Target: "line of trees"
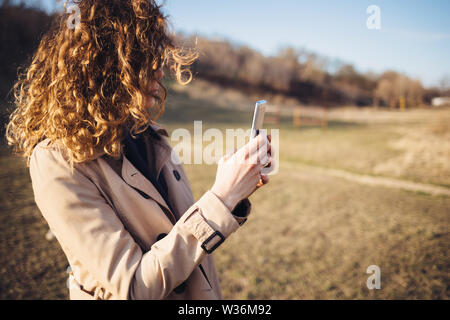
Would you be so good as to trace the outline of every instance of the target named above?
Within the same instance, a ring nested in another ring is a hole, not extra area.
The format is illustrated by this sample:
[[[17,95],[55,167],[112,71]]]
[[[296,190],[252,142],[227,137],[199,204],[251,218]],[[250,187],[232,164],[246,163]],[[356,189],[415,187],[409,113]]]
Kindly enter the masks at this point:
[[[179,35],[177,40],[183,45],[196,47],[200,54],[199,59],[193,68],[197,77],[220,83],[224,85],[239,87],[244,90],[256,89],[279,93],[294,97],[307,104],[320,104],[328,106],[348,104],[386,106],[392,108],[403,108],[420,106],[425,102],[429,101],[426,90],[422,85],[420,81],[394,71],[387,71],[381,74],[367,73],[358,72],[353,65],[329,60],[321,56],[303,49],[287,48],[281,49],[277,55],[268,57],[246,46],[234,45],[229,41]]]
[[[184,46],[194,46],[199,53],[199,59],[193,66],[194,76],[226,86],[236,87],[244,91],[252,91],[278,94],[294,97],[305,104],[318,104],[326,106],[343,105],[374,105],[395,108],[403,108],[419,106],[430,101],[435,95],[441,95],[446,92],[437,88],[425,90],[420,81],[394,71],[388,71],[382,74],[366,73],[359,72],[350,64],[333,61],[304,49],[284,48],[274,56],[265,56],[253,49],[244,45],[236,45],[229,41],[190,36],[179,34],[175,39]],[[39,9],[22,4],[20,0],[14,1],[0,0],[0,96],[2,100],[11,88],[17,76],[17,68],[26,63],[36,48],[43,33],[50,25],[55,14],[50,15]]]
[[[382,74],[379,79],[374,95],[375,95],[375,106],[381,100],[385,102],[392,109],[397,107],[404,110],[407,107],[421,106],[423,102],[425,91],[420,81],[408,78],[407,76],[399,74],[393,71],[389,71]]]
[[[10,90],[17,76],[18,69],[26,63],[38,45],[42,35],[49,27],[52,21],[52,17],[40,10],[26,6],[23,4],[13,4],[9,1],[1,1],[0,4],[0,101],[4,99],[6,95]]]

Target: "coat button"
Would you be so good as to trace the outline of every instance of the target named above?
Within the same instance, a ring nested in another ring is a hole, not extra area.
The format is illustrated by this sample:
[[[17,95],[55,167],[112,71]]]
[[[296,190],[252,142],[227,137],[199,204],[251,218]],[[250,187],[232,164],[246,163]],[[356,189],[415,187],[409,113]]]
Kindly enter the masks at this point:
[[[181,177],[178,171],[176,170],[174,170],[173,173],[177,181],[178,181],[182,178]]]
[[[182,283],[174,289],[175,294],[176,293],[179,294],[183,293],[186,289],[187,285],[185,280],[183,283]]]
[[[157,241],[161,240],[162,239],[166,236],[167,236],[167,233],[162,233],[157,236]]]

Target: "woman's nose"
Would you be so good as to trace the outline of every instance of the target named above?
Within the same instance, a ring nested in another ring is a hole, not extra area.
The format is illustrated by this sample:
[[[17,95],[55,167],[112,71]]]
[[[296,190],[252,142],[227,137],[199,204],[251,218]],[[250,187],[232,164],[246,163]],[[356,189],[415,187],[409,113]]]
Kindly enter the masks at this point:
[[[159,69],[155,72],[155,76],[157,80],[161,80],[164,76],[164,73],[162,69],[161,68]]]

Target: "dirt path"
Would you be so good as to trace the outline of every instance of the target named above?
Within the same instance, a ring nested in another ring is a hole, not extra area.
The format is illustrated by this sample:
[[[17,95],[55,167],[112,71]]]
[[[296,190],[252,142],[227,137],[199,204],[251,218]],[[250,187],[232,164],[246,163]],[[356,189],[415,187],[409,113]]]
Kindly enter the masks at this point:
[[[294,169],[301,169],[331,176],[339,177],[351,181],[366,185],[381,186],[391,188],[402,189],[415,192],[421,192],[433,195],[441,195],[450,196],[450,189],[445,187],[428,184],[418,183],[405,180],[383,177],[379,177],[352,173],[344,170],[325,168],[321,167],[285,161],[281,161],[281,166],[285,168]]]

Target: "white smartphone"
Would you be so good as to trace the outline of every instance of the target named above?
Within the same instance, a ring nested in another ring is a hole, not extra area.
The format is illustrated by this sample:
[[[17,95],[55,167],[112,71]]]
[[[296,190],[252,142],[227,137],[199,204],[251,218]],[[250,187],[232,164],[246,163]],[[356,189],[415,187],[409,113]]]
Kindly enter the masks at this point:
[[[265,103],[266,105],[266,100],[261,100],[256,102],[252,124],[251,133],[250,137],[255,138],[259,133],[262,128],[263,128],[264,118],[266,108]],[[273,171],[273,167],[272,165],[268,165],[263,168],[262,167],[261,173],[264,174],[268,174]]]
[[[255,137],[259,134],[259,130],[262,129],[263,121],[264,123],[265,108],[266,100],[259,100],[261,101],[257,101],[255,106],[253,119],[251,131],[251,138]]]

